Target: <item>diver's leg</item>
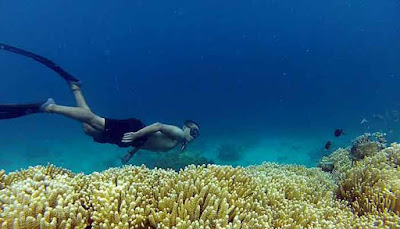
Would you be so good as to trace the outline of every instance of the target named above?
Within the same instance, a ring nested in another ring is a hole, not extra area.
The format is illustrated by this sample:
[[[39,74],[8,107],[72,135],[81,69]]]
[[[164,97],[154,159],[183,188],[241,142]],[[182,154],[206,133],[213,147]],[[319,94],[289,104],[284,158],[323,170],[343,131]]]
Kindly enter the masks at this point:
[[[84,133],[90,136],[95,137],[101,136],[102,133],[103,132],[96,129],[90,125],[86,123],[82,123],[82,126]]]
[[[69,83],[71,89],[73,93],[78,107],[80,107],[86,109],[90,111],[90,109],[87,103],[86,102],[85,98],[83,96],[81,89],[79,85],[71,82],[72,83]]]
[[[86,102],[85,98],[84,98],[81,90],[80,85],[76,84],[72,82],[69,82],[70,87],[74,95],[76,102],[77,106],[86,110],[91,111],[91,110]],[[96,129],[87,123],[82,123],[82,128],[84,132],[88,135],[93,137],[101,135],[102,132]]]
[[[73,107],[63,106],[55,104],[50,104],[44,108],[44,111],[50,113],[54,113],[63,115],[89,125],[95,130],[100,131],[104,131],[105,125],[105,119],[95,114],[89,110],[79,107]]]

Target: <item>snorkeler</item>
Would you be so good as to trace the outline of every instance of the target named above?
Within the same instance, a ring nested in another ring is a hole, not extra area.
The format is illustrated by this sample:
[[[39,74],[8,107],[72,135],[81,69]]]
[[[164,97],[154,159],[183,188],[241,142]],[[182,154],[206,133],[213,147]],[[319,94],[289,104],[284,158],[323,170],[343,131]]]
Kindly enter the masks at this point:
[[[15,118],[36,113],[48,113],[59,114],[78,121],[82,123],[83,130],[88,135],[92,137],[95,142],[102,143],[108,143],[117,145],[120,147],[133,147],[133,149],[122,158],[122,163],[126,164],[137,151],[141,149],[158,152],[163,152],[168,151],[180,145],[182,151],[186,148],[187,144],[199,136],[199,126],[196,122],[189,120],[185,122],[182,128],[176,126],[163,124],[158,122],[148,126],[144,125],[140,120],[133,118],[120,120],[101,117],[92,112],[87,103],[81,91],[81,82],[56,64],[48,59],[24,50],[4,44],[0,43],[0,49],[12,52],[29,57],[43,64],[58,73],[69,85],[74,95],[76,101],[77,107],[69,107],[56,104],[50,97],[47,101],[38,103],[22,104],[10,104],[0,105],[0,119],[6,119]]]

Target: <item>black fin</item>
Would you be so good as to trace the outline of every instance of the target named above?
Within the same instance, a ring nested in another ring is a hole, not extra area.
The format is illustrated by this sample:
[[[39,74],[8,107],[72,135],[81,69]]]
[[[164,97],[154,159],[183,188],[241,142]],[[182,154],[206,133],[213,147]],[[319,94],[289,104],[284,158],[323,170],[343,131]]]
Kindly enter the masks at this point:
[[[28,104],[0,104],[0,119],[10,119],[28,115],[41,112],[40,108],[42,103],[32,103]]]
[[[3,50],[11,52],[25,56],[34,60],[41,63],[54,71],[68,82],[73,82],[80,83],[80,80],[75,77],[63,69],[58,65],[52,61],[46,58],[31,52],[15,47],[2,43],[0,43],[0,49]]]

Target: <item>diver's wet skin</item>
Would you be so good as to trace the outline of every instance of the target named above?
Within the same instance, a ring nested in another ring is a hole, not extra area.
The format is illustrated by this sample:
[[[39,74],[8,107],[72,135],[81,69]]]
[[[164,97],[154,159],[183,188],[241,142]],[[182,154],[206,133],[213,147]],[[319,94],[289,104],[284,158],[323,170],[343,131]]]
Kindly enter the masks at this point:
[[[88,135],[92,137],[95,142],[113,144],[122,147],[132,147],[134,148],[121,158],[122,163],[126,164],[137,151],[141,149],[158,152],[164,152],[172,149],[179,145],[181,146],[181,150],[185,150],[187,144],[199,136],[199,126],[196,122],[188,120],[184,123],[182,128],[176,126],[163,124],[158,122],[147,126],[138,119],[134,118],[124,119],[117,119],[105,118],[93,113],[86,102],[81,90],[81,81],[76,78],[49,59],[19,48],[0,43],[0,49],[22,55],[33,59],[43,64],[53,70],[67,82],[74,95],[76,103],[76,107],[65,106],[59,105],[51,98],[44,102],[27,104],[6,104],[0,105],[0,119],[10,119],[36,113],[46,113],[59,114],[64,116],[81,122],[84,132]]]

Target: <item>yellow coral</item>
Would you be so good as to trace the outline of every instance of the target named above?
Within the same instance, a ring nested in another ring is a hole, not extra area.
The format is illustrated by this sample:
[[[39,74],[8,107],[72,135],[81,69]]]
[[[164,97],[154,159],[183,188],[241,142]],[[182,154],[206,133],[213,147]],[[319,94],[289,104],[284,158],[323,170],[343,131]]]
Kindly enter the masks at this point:
[[[288,228],[292,227],[309,228],[327,228],[335,226],[337,228],[345,228],[351,225],[352,214],[351,209],[347,207],[345,203],[335,200],[336,186],[329,174],[325,173],[318,169],[309,169],[302,166],[290,165],[280,165],[273,163],[266,163],[261,166],[253,166],[249,168],[267,194],[266,199],[270,208],[271,227],[276,228]]]
[[[171,170],[149,170],[144,167],[140,168],[131,166],[127,166],[121,169],[111,169],[101,174],[97,173],[91,175],[90,180],[94,182],[90,187],[91,193],[93,197],[92,202],[94,210],[93,215],[93,228],[130,228],[135,227],[170,228],[174,227],[181,228],[188,228],[192,227],[203,228],[207,225],[213,227],[238,227],[242,225],[253,225],[254,227],[265,228],[267,224],[265,213],[264,203],[260,202],[264,194],[243,168],[222,167],[218,166],[200,167],[190,166],[178,174]]]
[[[7,228],[116,228],[261,228],[347,228],[398,227],[400,223],[400,184],[400,145],[392,145],[374,156],[366,157],[352,168],[344,162],[338,170],[342,174],[339,187],[330,174],[319,169],[293,165],[281,165],[270,163],[246,168],[214,165],[204,166],[189,166],[178,173],[172,170],[156,169],[151,170],[145,167],[127,166],[120,168],[112,168],[100,173],[96,172],[89,175],[77,174],[51,165],[33,167],[6,175],[4,171],[0,171],[0,228]]]
[[[345,200],[349,201],[355,212],[360,216],[367,215],[374,218],[382,225],[390,226],[395,225],[400,226],[400,171],[398,164],[400,157],[400,145],[395,144],[370,157],[366,157],[361,161],[356,163],[354,167],[347,171],[344,178],[340,183],[339,188],[338,197]]]
[[[352,161],[350,151],[347,149],[339,148],[331,154],[327,156],[322,157],[322,158],[318,164],[318,168],[319,167],[324,171],[333,173],[332,174],[334,179],[337,181],[341,180],[343,177],[344,173],[350,169],[352,165]]]
[[[4,182],[5,178],[5,171],[4,170],[0,170],[0,190],[4,188],[5,186]]]
[[[2,228],[59,228],[62,224],[70,227],[83,228],[87,224],[88,216],[88,212],[82,207],[80,190],[81,190],[79,183],[84,183],[83,175],[72,176],[71,172],[63,169],[55,168],[52,164],[46,167],[38,166],[7,175],[5,178],[5,188],[0,191],[0,209],[3,209],[0,213],[0,224]],[[70,216],[81,215],[81,218],[72,217]]]
[[[182,228],[189,227],[198,227],[202,228],[209,226],[212,228],[238,227],[242,225],[246,225],[252,228],[266,228],[268,224],[266,209],[265,194],[244,168],[239,167],[235,168],[224,166],[218,166],[213,165],[206,167],[200,167],[190,166],[181,172],[169,183],[168,192],[162,191],[166,194],[159,193],[157,200],[160,207],[155,213],[154,219],[156,224],[161,228],[166,228],[181,225]]]

